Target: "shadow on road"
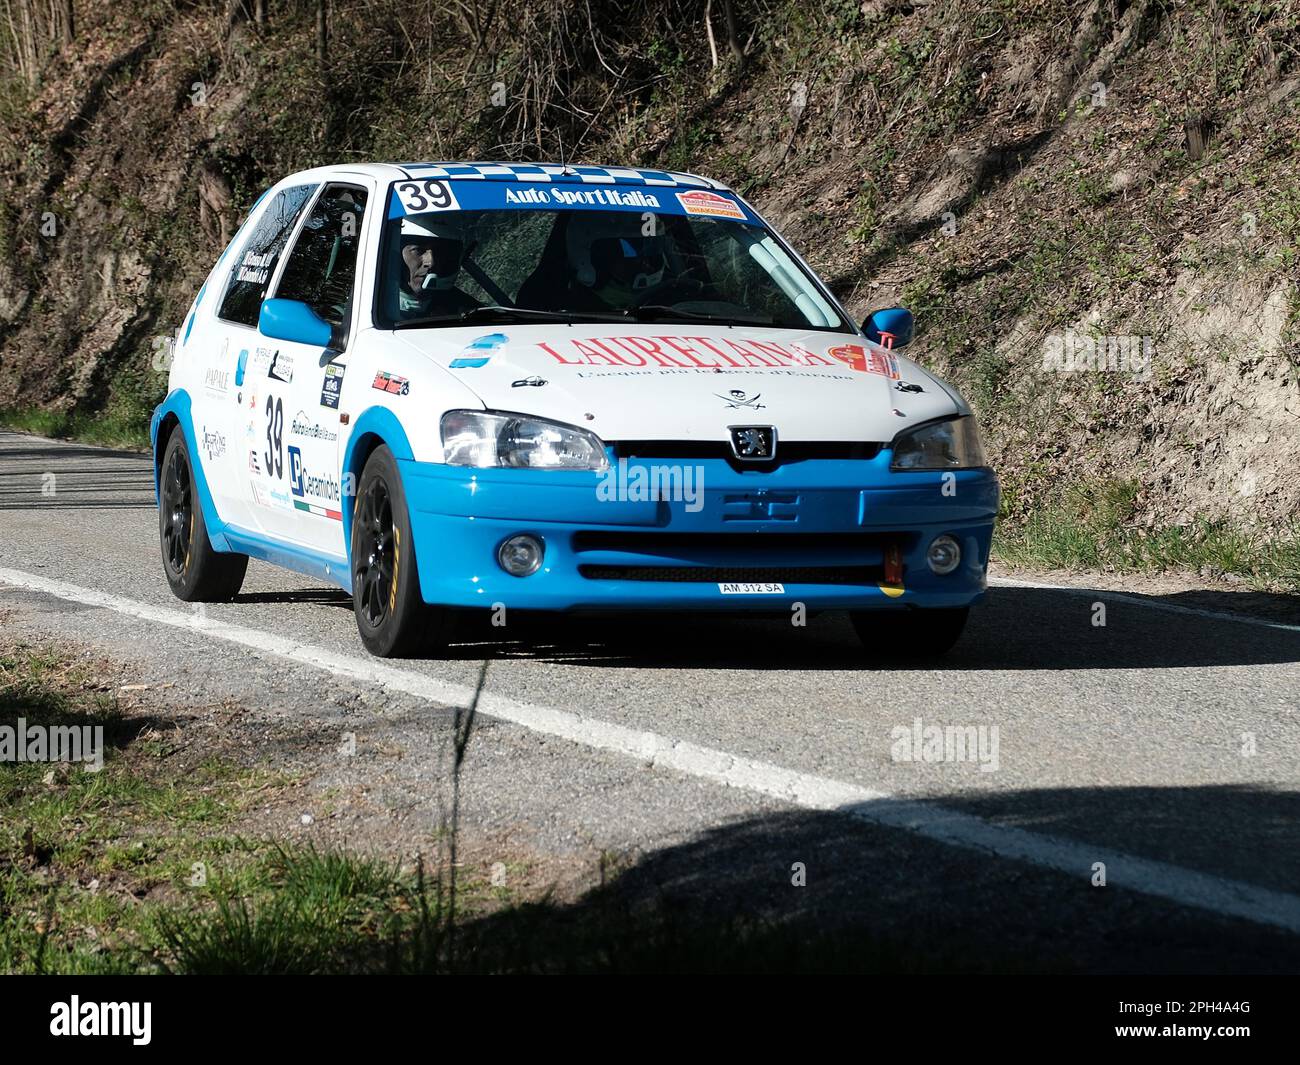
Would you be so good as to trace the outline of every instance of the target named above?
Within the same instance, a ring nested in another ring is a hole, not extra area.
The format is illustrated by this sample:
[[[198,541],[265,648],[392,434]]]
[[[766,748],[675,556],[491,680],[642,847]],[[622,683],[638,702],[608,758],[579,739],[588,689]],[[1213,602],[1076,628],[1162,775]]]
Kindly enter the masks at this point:
[[[38,438],[0,430],[0,511],[41,511],[82,509],[109,510],[154,509],[155,501],[152,459],[147,453],[45,441]]]
[[[1079,592],[997,586],[974,612],[961,641],[943,659],[882,665],[865,657],[844,613],[827,613],[800,628],[783,621],[693,614],[646,614],[605,618],[507,613],[508,626],[494,629],[486,615],[466,618],[460,641],[446,655],[454,659],[526,658],[580,665],[662,669],[817,670],[920,668],[954,671],[989,670],[1134,669],[1250,665],[1300,661],[1300,632],[1151,608],[1137,603],[1108,600]],[[1237,593],[1197,593],[1204,608],[1231,612]],[[1094,625],[1093,602],[1106,602],[1105,626]],[[1157,605],[1179,597],[1146,596]]]
[[[997,855],[958,848],[838,813],[787,812],[718,826],[685,843],[652,851],[571,906],[546,907],[543,914],[509,911],[475,922],[465,935],[483,963],[505,956],[533,969],[739,971],[767,970],[1142,973],[1300,972],[1300,937],[1280,928],[1188,907],[1124,888],[1124,863],[1111,863],[1107,886],[1094,886],[1086,842],[1075,874],[1049,870]],[[1133,853],[1240,880],[1269,883],[1293,878],[1300,849],[1300,797],[1290,793],[1218,788],[1124,788],[1033,791],[939,801],[994,820],[1083,839],[1104,836],[1111,849],[1139,843]],[[1171,815],[1142,827],[1139,812],[1156,809]],[[1090,819],[1118,813],[1118,836],[1108,821]],[[1262,845],[1251,854],[1240,845],[1243,839]],[[1147,834],[1146,841],[1124,838],[1129,830]],[[796,887],[797,862],[806,882]],[[1269,826],[1260,840],[1259,819]]]
[[[288,591],[241,593],[234,601],[240,605],[265,604],[301,604],[324,605],[345,608],[350,612],[353,608],[352,596],[338,588],[306,588],[301,590]]]
[[[129,460],[135,470],[150,470],[151,455],[146,451],[137,451],[70,444],[44,443],[28,446],[28,442],[38,438],[18,436],[18,446],[4,441],[6,436],[13,438],[15,434],[9,434],[0,429],[0,459],[59,462],[59,472],[66,472],[62,465],[69,460],[88,460],[94,463],[93,469],[98,471],[100,463],[106,460]]]

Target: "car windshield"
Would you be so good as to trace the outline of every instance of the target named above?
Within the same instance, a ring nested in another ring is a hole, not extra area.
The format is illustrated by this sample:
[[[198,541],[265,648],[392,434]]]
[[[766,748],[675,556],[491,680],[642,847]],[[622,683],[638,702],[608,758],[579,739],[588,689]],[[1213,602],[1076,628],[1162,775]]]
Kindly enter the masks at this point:
[[[799,263],[789,255],[766,228],[749,220],[640,210],[510,209],[415,211],[388,218],[381,244],[375,317],[382,328],[427,328],[488,321],[597,321],[690,322],[855,332]]]

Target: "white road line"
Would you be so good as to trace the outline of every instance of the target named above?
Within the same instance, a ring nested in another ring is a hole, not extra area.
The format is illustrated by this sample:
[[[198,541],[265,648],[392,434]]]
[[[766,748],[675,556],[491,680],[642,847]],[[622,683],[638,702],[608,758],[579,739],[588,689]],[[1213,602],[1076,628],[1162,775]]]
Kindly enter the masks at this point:
[[[1132,856],[1114,850],[1002,826],[927,802],[897,799],[891,794],[750,759],[665,736],[484,692],[478,707],[486,715],[597,750],[629,756],[650,766],[672,770],[725,786],[741,788],[815,811],[839,812],[868,823],[912,832],[927,839],[1063,872],[1085,884],[1095,862],[1104,862],[1109,885],[1300,934],[1300,897]],[[247,646],[261,654],[276,656],[366,683],[376,684],[446,705],[468,705],[473,689],[371,659],[342,654],[252,628],[217,621],[202,614],[164,608],[17,570],[0,568],[0,583]]]
[[[989,579],[990,585],[1066,592],[1125,602],[1165,612],[1197,616],[1222,621],[1227,621],[1300,633],[1300,626],[1229,613],[1165,603],[1129,594],[1088,587],[1042,583],[1001,577]]]

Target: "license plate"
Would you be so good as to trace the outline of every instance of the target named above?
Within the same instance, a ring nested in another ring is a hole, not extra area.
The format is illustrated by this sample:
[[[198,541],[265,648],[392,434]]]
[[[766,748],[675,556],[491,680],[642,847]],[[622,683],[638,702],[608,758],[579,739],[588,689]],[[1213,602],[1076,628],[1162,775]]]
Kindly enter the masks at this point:
[[[784,585],[777,583],[719,583],[718,587],[721,594],[784,594]]]

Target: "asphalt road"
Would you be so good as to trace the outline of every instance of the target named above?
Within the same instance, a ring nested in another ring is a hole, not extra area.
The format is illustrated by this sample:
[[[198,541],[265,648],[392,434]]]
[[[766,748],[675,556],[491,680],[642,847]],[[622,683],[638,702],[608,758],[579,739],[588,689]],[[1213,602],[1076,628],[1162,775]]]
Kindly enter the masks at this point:
[[[591,623],[560,620],[475,630],[444,659],[379,663],[361,648],[347,596],[311,580],[254,562],[238,602],[197,610],[172,598],[161,570],[149,458],[0,432],[0,621],[9,631],[72,640],[137,666],[143,676],[250,706],[242,727],[304,715],[358,731],[389,729],[408,755],[369,796],[386,817],[432,821],[445,771],[451,706],[465,701],[487,660],[485,714],[467,764],[465,803],[468,821],[563,862],[610,850],[632,856],[632,883],[698,908],[801,915],[827,926],[868,924],[889,937],[1016,966],[1107,971],[1300,971],[1300,626],[1218,618],[1234,597],[1137,596],[1075,588],[995,585],[955,650],[938,667],[868,668],[844,617],[825,614],[799,629],[782,622],[679,617]],[[898,759],[901,736],[930,725],[982,728],[984,762]],[[793,887],[791,869],[804,862],[808,886]],[[1105,626],[1095,625],[1095,603],[1105,603]],[[1095,885],[1097,862],[1105,863],[1106,886]]]

